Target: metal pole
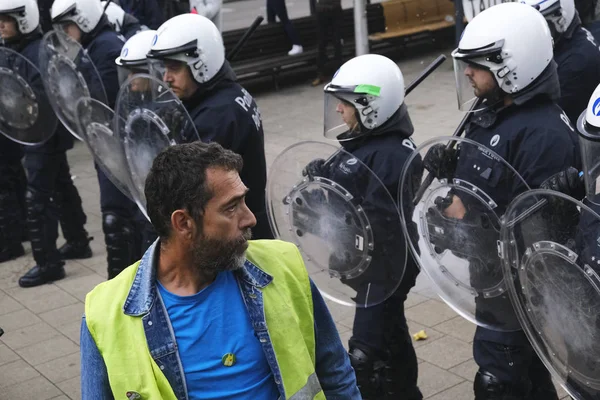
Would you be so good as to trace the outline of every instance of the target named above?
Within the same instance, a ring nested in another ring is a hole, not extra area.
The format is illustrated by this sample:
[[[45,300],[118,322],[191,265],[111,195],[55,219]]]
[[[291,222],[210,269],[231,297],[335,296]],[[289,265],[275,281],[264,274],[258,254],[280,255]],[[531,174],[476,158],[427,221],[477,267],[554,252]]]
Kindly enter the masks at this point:
[[[365,0],[354,0],[354,14],[355,36],[355,44],[356,56],[367,54],[369,53],[368,31],[367,22],[367,16],[366,9]]]

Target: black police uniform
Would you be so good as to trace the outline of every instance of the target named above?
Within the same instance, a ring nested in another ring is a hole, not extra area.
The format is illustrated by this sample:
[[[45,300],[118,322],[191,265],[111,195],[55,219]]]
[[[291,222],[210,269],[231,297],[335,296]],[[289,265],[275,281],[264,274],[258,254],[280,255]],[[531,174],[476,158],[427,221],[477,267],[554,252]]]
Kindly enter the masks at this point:
[[[165,20],[162,9],[156,0],[119,0],[118,2],[125,12],[134,16],[141,24],[145,25],[151,29],[156,30]]]
[[[346,156],[337,156],[320,167],[317,159],[309,164],[308,170],[317,163],[314,172],[339,184],[351,193],[368,213],[376,242],[373,256],[368,269],[359,277],[352,279],[343,279],[342,282],[356,290],[358,304],[368,291],[371,295],[377,291],[394,294],[380,305],[356,309],[352,335],[349,344],[351,362],[356,373],[358,386],[364,399],[423,399],[422,394],[417,386],[418,370],[416,355],[404,313],[404,303],[410,290],[414,286],[419,270],[405,243],[404,235],[399,224],[396,206],[398,202],[398,186],[405,163],[416,147],[410,138],[414,130],[405,105],[404,105],[382,126],[352,140],[340,140],[343,149],[354,156],[376,174],[394,200],[394,205],[386,197],[386,192],[373,187],[380,184],[370,179],[362,179],[364,174],[359,173],[360,165]],[[420,159],[415,159],[411,172],[412,184],[403,187],[404,194],[411,199],[422,178]],[[399,286],[395,288],[399,277],[391,276],[398,272],[396,262],[407,259],[406,271]],[[335,270],[337,264],[342,270],[350,261],[332,257],[329,267]],[[410,224],[411,240],[416,240],[416,226]],[[328,208],[334,211],[342,208],[329,201]],[[408,208],[404,210],[407,216],[413,212]],[[412,208],[410,200],[404,204]],[[345,245],[355,246],[353,242]]]
[[[109,280],[140,258],[141,240],[139,232],[136,228],[138,211],[137,205],[120,191],[108,178],[99,166],[95,163],[100,189],[100,201],[107,254]],[[105,91],[109,107],[114,108],[119,88],[118,74],[115,60],[120,54],[124,42],[112,29],[104,15],[98,25],[93,31],[83,36],[82,45],[87,51],[89,57],[97,69]],[[90,92],[102,93],[102,86],[97,82],[90,82]]]
[[[575,126],[580,113],[587,107],[589,99],[596,87],[600,82],[600,49],[592,34],[583,27],[577,15],[570,26],[558,39],[554,49],[554,59],[558,66],[561,95],[558,103]]]
[[[579,164],[578,145],[574,130],[564,112],[546,94],[540,94],[521,104],[508,106],[496,112],[486,111],[475,114],[466,129],[466,137],[491,149],[512,165],[531,188],[536,188],[548,177],[571,166]],[[511,332],[494,331],[478,326],[473,344],[474,358],[479,367],[474,384],[476,400],[501,399],[513,400],[536,399],[558,399],[548,372],[535,353],[523,331]],[[485,156],[485,152],[480,152],[479,159],[461,158],[460,152],[455,177],[465,180],[480,188],[493,198],[498,205],[496,212],[502,214],[512,199],[527,189],[498,163]],[[513,319],[513,324],[518,324],[508,298],[503,299],[479,300],[476,304],[476,313],[492,308],[496,313],[502,313],[504,320]]]
[[[64,276],[63,261],[64,254],[60,253],[56,246],[59,220],[65,238],[68,244],[64,246],[65,250],[72,246],[79,247],[81,258],[91,257],[88,235],[84,227],[87,219],[82,207],[82,202],[78,192],[72,181],[66,154],[66,151],[73,147],[73,138],[60,123],[55,133],[47,142],[38,146],[22,146],[25,154],[24,165],[27,172],[27,189],[25,194],[28,234],[31,242],[33,255],[37,265],[18,281],[21,286],[36,286]],[[33,64],[38,66],[38,60],[41,32],[38,30],[24,37],[12,47],[19,52]],[[24,78],[33,86],[43,92],[43,84],[38,72],[23,65]]]
[[[23,154],[20,145],[0,135],[0,262],[4,262],[18,257],[24,254],[24,250],[21,243],[26,231],[25,222],[25,203],[24,198],[26,183],[26,178],[22,163]]]
[[[246,202],[249,208],[256,216],[257,224],[252,230],[254,239],[269,239],[273,238],[267,218],[265,200],[266,176],[266,163],[264,147],[264,135],[261,117],[257,106],[251,95],[240,85],[235,80],[235,76],[226,60],[225,63],[217,75],[208,83],[204,85],[190,98],[182,101],[191,117],[200,137],[203,142],[216,142],[242,156],[244,165],[240,175],[243,182],[250,190],[246,198]]]

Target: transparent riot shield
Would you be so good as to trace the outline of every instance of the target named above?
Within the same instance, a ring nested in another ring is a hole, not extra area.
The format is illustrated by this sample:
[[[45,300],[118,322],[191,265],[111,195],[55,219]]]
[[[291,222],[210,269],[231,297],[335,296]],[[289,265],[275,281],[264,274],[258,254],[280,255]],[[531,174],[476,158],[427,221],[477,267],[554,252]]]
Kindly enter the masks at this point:
[[[421,268],[433,282],[440,297],[459,314],[473,323],[489,329],[504,331],[513,331],[521,328],[512,308],[503,275],[501,259],[499,255],[500,220],[509,202],[519,193],[528,189],[527,184],[509,164],[495,153],[484,146],[470,140],[456,137],[440,137],[428,141],[419,146],[406,162],[399,188],[419,186],[412,182],[411,169],[417,168],[423,163],[428,152],[434,146],[447,146],[452,141],[456,149],[455,157],[442,162],[439,171],[424,173],[424,182],[428,182],[428,174],[435,177],[413,209],[414,191],[403,191],[399,194],[404,231],[411,233],[409,242],[413,255]]]
[[[288,148],[277,157],[270,169],[267,184],[267,202],[268,214],[272,230],[278,238],[294,243],[300,249],[310,276],[325,297],[340,304],[355,307],[367,307],[380,304],[394,293],[403,277],[407,256],[407,248],[402,233],[399,214],[395,201],[379,178],[364,164],[351,154],[330,144],[319,142],[302,142]]]
[[[174,93],[161,81],[150,75],[144,74],[138,74],[132,76],[124,82],[119,91],[116,107],[115,129],[118,135],[122,140],[130,181],[130,192],[140,209],[147,217],[144,191],[145,181],[154,159],[162,150],[171,145],[199,140],[199,136],[191,118],[184,106]]]
[[[46,33],[41,42],[39,59],[40,71],[47,95],[54,111],[63,124],[76,138],[83,140],[78,131],[77,112],[77,101],[82,98],[89,97],[107,105],[107,96],[100,76],[94,64],[80,44],[75,41],[62,32],[54,30]]]
[[[115,114],[108,106],[92,98],[81,98],[77,103],[76,109],[78,125],[79,136],[83,138],[94,157],[95,161],[114,185],[124,194],[131,199],[134,199],[130,192],[130,181],[128,165],[125,156],[123,145],[123,141],[116,134],[114,130],[114,124]]]
[[[599,207],[586,201],[582,203],[561,193],[545,190],[531,190],[514,199],[503,218],[502,233],[504,260],[504,269],[511,299],[520,322],[534,348],[548,369],[573,398],[580,400],[598,399],[600,395],[600,217],[597,213]]]
[[[40,73],[36,66],[20,54],[7,48],[0,47],[0,133],[12,140],[23,145],[39,145],[50,139],[55,132],[58,121],[48,100],[40,77]]]

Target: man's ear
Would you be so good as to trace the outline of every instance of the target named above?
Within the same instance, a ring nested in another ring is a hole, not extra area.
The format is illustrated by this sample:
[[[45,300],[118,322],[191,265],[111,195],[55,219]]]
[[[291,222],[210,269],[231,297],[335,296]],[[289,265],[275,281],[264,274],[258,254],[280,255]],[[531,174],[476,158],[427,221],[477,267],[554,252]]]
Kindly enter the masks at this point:
[[[194,220],[188,212],[189,211],[181,209],[174,211],[171,215],[171,224],[173,232],[177,237],[188,240],[192,240],[196,228]]]

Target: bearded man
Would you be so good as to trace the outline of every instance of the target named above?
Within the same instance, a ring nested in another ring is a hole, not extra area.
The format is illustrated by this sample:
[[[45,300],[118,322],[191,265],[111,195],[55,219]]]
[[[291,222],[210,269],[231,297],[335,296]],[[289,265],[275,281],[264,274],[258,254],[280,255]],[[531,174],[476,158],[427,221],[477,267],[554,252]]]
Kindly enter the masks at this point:
[[[256,219],[244,201],[248,191],[239,176],[242,166],[242,157],[214,143],[198,142],[169,147],[156,157],[145,184],[148,214],[160,238],[145,252],[142,260],[124,270],[115,278],[99,285],[87,295],[81,333],[82,399],[108,399],[117,398],[140,399],[360,399],[354,372],[325,303],[308,275],[298,249],[293,244],[272,240],[251,241],[251,229],[256,223]]]

